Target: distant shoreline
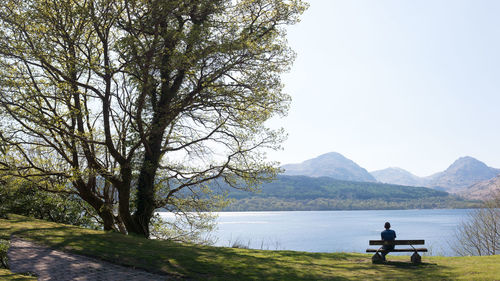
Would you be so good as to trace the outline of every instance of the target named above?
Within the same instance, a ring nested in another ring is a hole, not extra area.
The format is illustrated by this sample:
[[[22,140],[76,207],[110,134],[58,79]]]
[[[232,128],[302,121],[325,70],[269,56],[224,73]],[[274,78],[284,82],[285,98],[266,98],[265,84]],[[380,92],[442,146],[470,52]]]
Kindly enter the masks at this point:
[[[399,211],[416,210],[459,210],[476,209],[480,207],[473,207],[469,208],[424,208],[402,209],[343,209],[321,210],[248,210],[240,211],[226,210],[214,211],[209,213],[253,213],[262,212],[262,213],[267,212],[321,212],[342,211],[346,212],[355,211],[396,211],[401,210]],[[157,213],[172,213],[168,211],[163,209],[155,212]],[[201,212],[204,213],[208,213],[210,212]]]
[[[391,199],[385,200],[377,198],[364,200],[355,199],[319,198],[298,200],[270,197],[249,197],[251,198],[236,199],[227,207],[222,211],[324,211],[347,210],[400,210],[423,209],[461,209],[478,208],[482,206],[482,201],[476,200],[467,200],[456,197],[436,197],[418,198],[405,200],[401,199]]]

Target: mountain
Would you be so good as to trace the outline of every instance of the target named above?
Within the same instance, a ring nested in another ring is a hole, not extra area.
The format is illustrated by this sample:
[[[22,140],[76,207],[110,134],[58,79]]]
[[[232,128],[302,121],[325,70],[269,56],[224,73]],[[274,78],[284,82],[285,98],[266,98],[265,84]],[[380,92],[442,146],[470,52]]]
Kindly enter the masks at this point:
[[[478,207],[480,202],[468,201],[445,192],[423,187],[415,187],[395,185],[372,182],[362,182],[344,181],[326,177],[287,176],[281,175],[274,180],[261,185],[260,192],[254,193],[242,190],[227,188],[227,197],[233,202],[224,210],[229,211],[264,211],[331,210],[379,209],[465,208]]]
[[[500,170],[488,166],[484,163],[470,156],[466,156],[458,159],[448,167],[445,171],[439,172],[427,177],[418,177],[400,168],[389,168],[371,172],[372,175],[380,182],[404,185],[429,187],[440,190],[446,191],[452,193],[467,194],[466,189],[470,186],[480,182],[490,180],[500,174]]]
[[[284,175],[299,175],[313,177],[329,177],[340,180],[367,182],[375,182],[376,180],[367,170],[361,167],[354,162],[335,152],[333,152],[324,154],[312,159],[310,159],[298,164],[291,164],[283,165],[282,167],[285,171]]]
[[[377,181],[384,183],[396,184],[400,185],[413,186],[427,186],[427,180],[423,178],[416,176],[405,170],[400,168],[395,167],[386,168],[386,169],[369,172]]]
[[[470,156],[461,157],[449,166],[446,170],[427,177],[418,177],[400,168],[389,168],[368,173],[365,169],[361,167],[354,162],[335,152],[331,152],[303,162],[298,164],[290,164],[281,166],[285,171],[284,175],[300,175],[312,177],[328,177],[340,180],[364,182],[373,182],[378,181],[384,183],[400,185],[429,187],[451,193],[458,193],[462,194],[468,187],[480,182],[490,180],[500,174],[500,169],[496,169],[488,166],[484,163]]]
[[[477,183],[460,192],[459,195],[465,198],[476,200],[487,200],[492,198],[496,195],[500,195],[500,174],[497,177]]]
[[[468,187],[482,181],[488,180],[494,178],[500,173],[499,169],[492,168],[480,161],[472,157],[466,156],[458,159],[444,171],[427,177],[428,182],[427,186],[435,188],[441,188],[451,193],[457,193],[462,191]]]

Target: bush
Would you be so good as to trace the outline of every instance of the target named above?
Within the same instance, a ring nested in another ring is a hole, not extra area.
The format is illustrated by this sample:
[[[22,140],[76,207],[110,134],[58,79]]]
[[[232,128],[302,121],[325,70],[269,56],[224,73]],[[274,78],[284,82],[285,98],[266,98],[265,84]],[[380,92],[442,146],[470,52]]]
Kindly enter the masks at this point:
[[[28,182],[20,181],[14,181],[10,183],[5,181],[0,183],[0,218],[7,218],[7,213],[12,213],[36,218],[55,222],[82,226],[92,228],[97,228],[98,226],[96,222],[88,211],[91,208],[85,208],[85,203],[74,195],[66,193],[52,193],[44,191],[32,186]]]
[[[8,261],[7,254],[10,244],[8,240],[0,240],[0,267],[4,268],[8,268]]]
[[[459,225],[456,234],[456,245],[454,245],[455,251],[458,255],[465,256],[472,256],[495,255],[500,254],[500,193],[497,193],[492,200],[487,201],[482,208],[472,211],[467,219]]]
[[[232,243],[231,248],[245,249],[249,249],[250,247],[250,242],[249,240],[247,244],[245,244],[241,241],[238,239],[236,240]]]

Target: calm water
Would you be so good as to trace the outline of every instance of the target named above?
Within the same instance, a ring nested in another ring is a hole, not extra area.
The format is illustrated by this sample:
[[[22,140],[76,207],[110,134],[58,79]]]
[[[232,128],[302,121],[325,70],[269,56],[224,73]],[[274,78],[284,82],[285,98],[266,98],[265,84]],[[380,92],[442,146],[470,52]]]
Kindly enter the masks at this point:
[[[425,239],[426,245],[432,255],[453,255],[453,251],[449,247],[448,241],[453,239],[457,225],[467,217],[468,210],[372,210],[368,211],[321,211],[299,212],[223,212],[219,214],[218,229],[213,235],[217,238],[216,246],[231,246],[235,241],[251,248],[260,249],[270,249],[293,250],[315,252],[335,252],[342,251],[363,253],[368,246],[368,240],[379,239],[385,221],[391,222],[392,228],[396,231],[398,239]]]

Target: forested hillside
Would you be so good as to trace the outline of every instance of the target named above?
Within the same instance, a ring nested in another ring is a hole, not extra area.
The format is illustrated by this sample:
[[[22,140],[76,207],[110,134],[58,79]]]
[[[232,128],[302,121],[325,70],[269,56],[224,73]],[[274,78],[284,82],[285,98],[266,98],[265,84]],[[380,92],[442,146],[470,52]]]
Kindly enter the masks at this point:
[[[341,210],[364,209],[402,209],[425,208],[466,208],[479,206],[479,201],[468,201],[445,192],[422,187],[413,187],[378,183],[343,181],[325,177],[317,178],[302,176],[279,176],[276,180],[262,185],[260,192],[255,193],[238,190],[229,192],[228,197],[234,201],[224,210],[231,211],[252,211],[275,210]]]

